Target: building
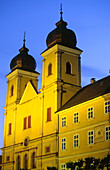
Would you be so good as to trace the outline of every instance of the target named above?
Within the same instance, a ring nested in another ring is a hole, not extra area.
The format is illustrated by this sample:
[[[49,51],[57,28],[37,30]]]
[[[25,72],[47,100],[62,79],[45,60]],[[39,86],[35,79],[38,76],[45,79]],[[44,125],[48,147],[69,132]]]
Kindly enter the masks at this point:
[[[0,155],[0,170],[1,170],[2,166],[2,155]]]
[[[25,36],[23,46],[19,51],[20,53],[11,60],[10,67],[11,71],[7,76],[7,93],[5,109],[4,139],[4,144],[2,150],[2,169],[5,170],[31,169],[45,170],[49,167],[55,167],[62,170],[65,170],[65,163],[69,161],[74,161],[77,159],[89,156],[104,157],[109,151],[110,142],[109,144],[110,134],[109,118],[110,96],[110,76],[96,82],[93,79],[91,84],[81,89],[81,65],[80,63],[82,50],[76,47],[77,42],[75,33],[71,30],[67,29],[67,24],[62,17],[62,9],[60,21],[56,23],[56,28],[48,34],[46,41],[47,45],[47,49],[41,54],[43,58],[42,83],[42,88],[38,91],[38,79],[39,73],[35,71],[36,65],[36,61],[32,56],[28,54],[28,49],[25,45]]]

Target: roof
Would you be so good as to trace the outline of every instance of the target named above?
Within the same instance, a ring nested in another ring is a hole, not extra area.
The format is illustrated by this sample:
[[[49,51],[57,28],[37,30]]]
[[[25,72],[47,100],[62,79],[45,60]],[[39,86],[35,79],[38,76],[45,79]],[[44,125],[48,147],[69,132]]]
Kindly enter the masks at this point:
[[[57,112],[71,107],[82,103],[95,98],[101,96],[110,92],[110,76],[106,77],[95,82],[84,87],[80,90],[67,102],[60,108]]]

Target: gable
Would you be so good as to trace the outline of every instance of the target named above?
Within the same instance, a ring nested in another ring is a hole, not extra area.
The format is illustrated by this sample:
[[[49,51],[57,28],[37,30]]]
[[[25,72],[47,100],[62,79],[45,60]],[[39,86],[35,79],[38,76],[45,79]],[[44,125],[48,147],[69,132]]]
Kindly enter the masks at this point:
[[[20,104],[24,103],[30,100],[31,100],[37,96],[37,93],[34,88],[30,81],[27,83],[27,85],[24,91],[24,92],[20,101]]]

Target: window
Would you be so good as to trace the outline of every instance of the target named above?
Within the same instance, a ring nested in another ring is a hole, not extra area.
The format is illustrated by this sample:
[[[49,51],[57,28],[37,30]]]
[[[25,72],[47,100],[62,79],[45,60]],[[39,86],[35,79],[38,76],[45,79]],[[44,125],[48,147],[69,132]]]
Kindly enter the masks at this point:
[[[71,65],[68,61],[66,64],[66,72],[67,74],[71,74]]]
[[[45,150],[46,154],[48,152],[50,152],[50,146],[49,146],[48,147],[47,146]]]
[[[74,113],[74,123],[78,123],[79,121],[79,113],[77,112],[78,113]]]
[[[62,127],[65,127],[66,125],[66,117],[62,117]]]
[[[47,122],[50,121],[51,121],[51,107],[47,109]]]
[[[61,170],[66,170],[66,164],[61,164]]]
[[[28,128],[31,128],[31,115],[29,116],[24,118],[24,122],[23,127],[24,130]],[[28,118],[28,123],[27,121]]]
[[[9,130],[8,134],[11,135],[12,123],[9,123]]]
[[[106,129],[106,140],[110,140],[110,126],[107,126]]]
[[[7,162],[11,161],[10,160],[10,156],[7,156],[6,159]]]
[[[52,66],[51,62],[48,66],[48,76],[51,75],[52,75]]]
[[[32,169],[36,168],[36,156],[35,152],[33,152],[31,158],[31,163],[32,167],[31,165]]]
[[[24,120],[24,131],[27,127],[27,117],[25,117]]]
[[[93,144],[94,142],[94,134],[93,130],[91,131],[89,131],[88,134],[88,144]]]
[[[20,166],[21,162],[20,156],[17,156],[16,163],[16,169],[19,170],[20,170]]]
[[[66,150],[66,138],[62,138],[61,141],[61,146],[62,150]]]
[[[80,147],[79,146],[79,135],[74,135],[74,148]]]
[[[24,156],[24,169],[28,169],[28,157],[26,153]]]
[[[31,116],[28,116],[28,128],[31,128]]]
[[[91,108],[88,108],[88,119],[94,118],[93,117],[93,107],[89,107]]]
[[[12,84],[11,89],[11,91],[10,94],[11,92],[10,96],[13,96],[14,86]]]
[[[110,111],[110,101],[106,101],[105,104],[105,113],[109,113]]]

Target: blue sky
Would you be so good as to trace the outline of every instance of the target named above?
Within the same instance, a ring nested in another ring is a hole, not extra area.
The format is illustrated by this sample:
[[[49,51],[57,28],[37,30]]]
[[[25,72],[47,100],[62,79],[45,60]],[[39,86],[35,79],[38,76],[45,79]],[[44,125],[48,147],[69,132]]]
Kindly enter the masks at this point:
[[[62,1],[63,7],[63,19],[68,23],[67,27],[75,32],[77,39],[77,47],[83,50],[81,57],[82,68],[81,66],[82,73],[82,86],[89,84],[92,77],[96,77],[96,80],[105,77],[109,75],[110,63],[109,64],[110,58],[110,0],[48,0],[0,0],[0,148],[3,144],[3,138],[4,116],[4,109],[6,98],[6,83],[7,79],[5,77],[10,71],[10,65],[11,59],[19,53],[19,49],[22,47],[23,41],[23,35],[26,30],[26,47],[29,48],[29,53],[36,59],[37,65],[36,70],[42,74],[42,58],[40,55],[46,48],[46,38],[49,32],[56,28],[55,23],[59,21],[60,17],[60,4]],[[41,74],[39,78],[39,89],[41,86]]]

